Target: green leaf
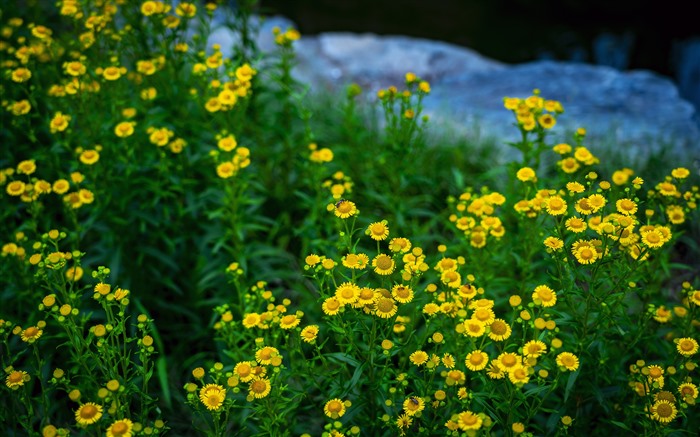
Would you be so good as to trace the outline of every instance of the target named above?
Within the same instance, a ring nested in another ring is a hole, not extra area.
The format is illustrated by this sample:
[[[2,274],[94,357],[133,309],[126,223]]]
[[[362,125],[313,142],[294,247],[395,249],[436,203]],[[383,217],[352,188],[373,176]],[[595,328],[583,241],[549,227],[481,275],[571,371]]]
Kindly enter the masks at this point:
[[[172,400],[170,391],[168,374],[167,365],[167,361],[165,357],[161,355],[156,361],[157,374],[159,382],[160,383],[163,395],[163,399],[168,407],[168,408],[172,408]]]
[[[580,372],[580,369],[570,374],[565,388],[564,399],[565,403],[566,402],[568,398],[576,380]]]

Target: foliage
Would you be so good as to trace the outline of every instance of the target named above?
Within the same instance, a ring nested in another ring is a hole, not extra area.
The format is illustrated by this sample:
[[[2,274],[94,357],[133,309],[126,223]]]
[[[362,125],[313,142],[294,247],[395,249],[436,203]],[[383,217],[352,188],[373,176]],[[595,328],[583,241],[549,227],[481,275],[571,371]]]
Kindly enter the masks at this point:
[[[274,29],[276,50],[265,54],[255,46],[255,1],[245,1],[225,22],[241,36],[233,49],[207,45],[217,4],[104,1],[62,1],[44,16],[59,16],[50,29],[36,6],[0,14],[3,106],[0,165],[2,262],[0,266],[0,360],[5,376],[0,411],[3,435],[158,435],[327,435],[562,435],[621,431],[649,435],[684,435],[697,428],[698,272],[697,177],[670,155],[629,166],[590,144],[583,127],[566,143],[552,142],[551,133],[565,108],[539,94],[503,99],[522,138],[509,145],[473,143],[432,130],[422,105],[431,84],[408,72],[402,86],[383,89],[370,98],[354,83],[343,96],[314,96],[294,76],[296,29]],[[518,157],[505,165],[496,165],[505,146],[518,151]]]

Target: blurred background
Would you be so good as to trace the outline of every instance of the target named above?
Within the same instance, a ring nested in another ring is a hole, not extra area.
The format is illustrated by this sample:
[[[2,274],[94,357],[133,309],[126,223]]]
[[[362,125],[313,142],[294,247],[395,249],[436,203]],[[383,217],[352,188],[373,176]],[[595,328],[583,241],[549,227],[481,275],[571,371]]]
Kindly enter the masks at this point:
[[[261,0],[261,13],[280,14],[294,20],[302,34],[310,35],[332,31],[370,32],[382,35],[397,34],[444,41],[471,48],[490,58],[508,63],[519,63],[543,59],[583,62],[609,66],[620,70],[647,69],[665,76],[676,82],[683,97],[700,109],[700,25],[692,6],[694,2],[678,0],[656,1],[644,0],[436,0],[429,2],[423,0]]]

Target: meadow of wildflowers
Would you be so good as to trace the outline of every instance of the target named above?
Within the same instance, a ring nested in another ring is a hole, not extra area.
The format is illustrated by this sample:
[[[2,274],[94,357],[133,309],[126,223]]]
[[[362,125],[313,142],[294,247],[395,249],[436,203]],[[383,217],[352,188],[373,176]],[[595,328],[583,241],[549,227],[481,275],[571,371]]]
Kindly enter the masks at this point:
[[[697,177],[680,157],[668,156],[652,164],[616,162],[611,153],[588,140],[585,126],[563,138],[556,125],[566,108],[535,89],[530,96],[504,96],[503,104],[522,140],[497,147],[436,136],[421,108],[431,85],[410,72],[366,101],[362,88],[349,84],[345,96],[316,97],[292,76],[296,29],[274,29],[277,50],[262,54],[255,45],[255,0],[242,0],[227,22],[241,35],[230,59],[207,41],[217,3],[107,0],[60,0],[52,5],[33,2],[0,10],[1,103],[0,164],[0,362],[1,366],[0,435],[85,436],[200,435],[212,436],[581,435],[694,435],[700,426],[697,412],[700,285]],[[503,165],[497,154],[508,146],[516,158]]]

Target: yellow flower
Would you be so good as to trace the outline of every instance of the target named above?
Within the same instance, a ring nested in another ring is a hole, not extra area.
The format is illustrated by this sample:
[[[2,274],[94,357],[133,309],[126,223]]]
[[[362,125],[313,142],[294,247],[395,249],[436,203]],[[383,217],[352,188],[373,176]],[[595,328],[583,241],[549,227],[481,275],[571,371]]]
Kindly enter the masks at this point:
[[[126,70],[115,66],[109,66],[102,71],[102,75],[105,79],[110,81],[114,81],[120,78],[122,74],[126,72]]]
[[[547,346],[542,341],[538,340],[532,340],[528,342],[523,346],[523,354],[527,357],[537,358],[546,352]]]
[[[30,375],[25,371],[19,370],[13,370],[9,372],[6,378],[6,386],[13,390],[16,390],[30,380]]]
[[[698,352],[698,342],[692,338],[687,337],[685,338],[681,338],[676,341],[676,346],[678,353],[684,356],[689,357],[693,355]]]
[[[674,178],[679,179],[683,179],[687,178],[690,174],[689,170],[686,168],[680,167],[672,170],[671,174]]]
[[[388,275],[394,272],[395,267],[395,263],[392,257],[388,255],[379,253],[372,261],[372,265],[376,273],[380,275]]]
[[[397,284],[392,287],[392,296],[397,302],[402,303],[408,303],[412,301],[414,296],[413,290],[409,287],[401,284]]]
[[[275,347],[269,346],[264,346],[256,351],[255,357],[258,363],[262,365],[267,365],[271,364],[273,358],[280,356],[279,351]]]
[[[532,168],[528,167],[523,167],[517,171],[516,176],[521,182],[535,181],[537,180],[535,171]]]
[[[83,404],[75,411],[75,415],[76,421],[79,425],[84,426],[92,424],[98,421],[102,416],[103,406],[90,402],[87,403]]]
[[[341,417],[345,414],[346,410],[345,403],[340,399],[336,398],[330,400],[325,404],[324,409],[324,414],[328,417],[334,419]]]
[[[549,214],[555,216],[566,214],[567,209],[567,205],[565,201],[561,197],[557,196],[551,196],[546,201],[546,209]]]
[[[240,362],[236,364],[233,370],[234,375],[237,375],[242,382],[247,382],[253,379],[255,375],[253,372],[253,363],[246,361]]]
[[[301,334],[300,334],[303,341],[307,343],[314,343],[316,339],[319,332],[319,327],[316,325],[309,325],[302,329]]]
[[[256,378],[250,383],[249,388],[249,395],[257,399],[265,398],[270,393],[271,389],[271,384],[269,379],[265,378]]]
[[[475,371],[479,371],[484,369],[487,365],[489,361],[488,355],[484,352],[480,350],[476,350],[471,352],[466,356],[465,360],[465,364],[469,370]]]
[[[360,292],[360,288],[355,284],[351,282],[345,282],[336,288],[335,294],[335,298],[343,305],[348,304],[352,304],[356,302],[359,296]]]
[[[413,396],[409,396],[403,403],[403,409],[406,414],[410,416],[413,416],[425,409],[425,401],[421,397]]]
[[[187,2],[182,2],[177,6],[175,11],[177,15],[186,17],[191,18],[195,16],[197,9],[195,4]]]
[[[386,297],[380,297],[375,304],[375,315],[381,318],[387,319],[392,317],[398,312],[398,308],[393,299]]]
[[[51,133],[60,132],[66,130],[69,124],[71,117],[60,112],[56,112],[50,123],[50,129]]]
[[[462,412],[457,415],[457,422],[459,429],[463,431],[476,430],[480,429],[484,420],[478,415],[472,412],[467,410]]]
[[[562,249],[564,244],[562,240],[556,237],[550,237],[552,236],[548,237],[544,240],[544,245],[548,248],[555,251]]]
[[[209,410],[216,411],[220,409],[224,402],[226,397],[226,389],[223,388],[223,386],[216,384],[206,384],[200,391],[199,398],[203,405]]]
[[[346,219],[354,216],[358,214],[359,212],[356,207],[355,203],[348,200],[343,199],[339,201],[334,205],[334,214],[338,217],[342,219]]]
[[[91,165],[95,163],[99,160],[100,156],[98,151],[96,150],[89,149],[84,151],[80,154],[79,159],[82,163],[87,165]]]
[[[327,315],[333,316],[339,313],[343,306],[336,297],[329,297],[323,302],[322,307],[323,312]]]
[[[389,230],[386,219],[381,222],[377,222],[370,224],[365,232],[365,234],[370,236],[373,240],[380,241],[385,240],[389,234]]]
[[[108,437],[132,437],[133,422],[129,419],[122,419],[116,421],[111,425],[107,428],[106,435]]]
[[[578,369],[579,365],[579,361],[577,356],[569,352],[563,352],[557,355],[556,360],[557,365],[570,371],[574,371]]]
[[[26,100],[15,101],[10,105],[9,109],[13,114],[17,116],[22,115],[29,113],[31,109],[31,105],[29,101],[25,99]]]
[[[36,326],[32,326],[25,329],[21,332],[21,340],[30,344],[34,343],[37,340],[43,335],[43,331]]]
[[[114,131],[115,135],[121,138],[130,137],[134,132],[134,128],[135,122],[123,121],[116,125]]]
[[[20,181],[13,181],[8,184],[6,188],[6,192],[11,196],[20,196],[24,194],[25,193],[26,185],[24,182]]]
[[[423,365],[427,362],[429,357],[427,353],[421,350],[419,350],[410,354],[409,359],[414,365],[419,366]]]
[[[549,287],[545,285],[538,285],[535,289],[532,295],[533,302],[537,305],[541,305],[544,307],[549,307],[553,306],[556,302],[557,298],[556,292]]]
[[[659,400],[654,403],[650,409],[650,411],[652,414],[652,419],[662,423],[670,423],[676,417],[677,413],[677,409],[675,405],[671,402],[667,400]]]

